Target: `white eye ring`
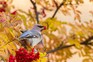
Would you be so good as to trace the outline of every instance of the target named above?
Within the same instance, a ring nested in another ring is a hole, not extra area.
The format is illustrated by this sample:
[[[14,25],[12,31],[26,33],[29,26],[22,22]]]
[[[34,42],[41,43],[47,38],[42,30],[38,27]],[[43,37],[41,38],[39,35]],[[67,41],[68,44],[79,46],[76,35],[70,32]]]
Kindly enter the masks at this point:
[[[32,37],[35,38],[39,38],[37,36],[33,35]]]

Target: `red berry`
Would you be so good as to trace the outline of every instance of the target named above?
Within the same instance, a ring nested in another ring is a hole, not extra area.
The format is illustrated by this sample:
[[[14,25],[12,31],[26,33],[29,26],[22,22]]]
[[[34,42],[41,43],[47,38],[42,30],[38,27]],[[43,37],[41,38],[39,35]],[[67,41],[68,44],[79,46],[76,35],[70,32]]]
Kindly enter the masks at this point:
[[[16,15],[17,11],[14,11],[10,14],[15,15]]]

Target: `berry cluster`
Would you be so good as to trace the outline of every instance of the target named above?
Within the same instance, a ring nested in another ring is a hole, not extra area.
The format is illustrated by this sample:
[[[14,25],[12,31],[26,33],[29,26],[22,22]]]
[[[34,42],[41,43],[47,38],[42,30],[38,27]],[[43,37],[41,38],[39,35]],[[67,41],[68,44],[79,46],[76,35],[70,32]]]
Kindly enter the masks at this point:
[[[39,59],[39,51],[38,53],[34,53],[34,49],[32,49],[32,50],[29,54],[28,51],[23,48],[20,48],[17,52],[16,50],[16,54],[15,57],[11,55],[10,54],[9,61],[10,62],[31,62],[35,60]]]
[[[1,5],[0,10],[0,12],[5,12],[5,8],[7,7],[7,3],[4,1],[0,1],[0,7]]]

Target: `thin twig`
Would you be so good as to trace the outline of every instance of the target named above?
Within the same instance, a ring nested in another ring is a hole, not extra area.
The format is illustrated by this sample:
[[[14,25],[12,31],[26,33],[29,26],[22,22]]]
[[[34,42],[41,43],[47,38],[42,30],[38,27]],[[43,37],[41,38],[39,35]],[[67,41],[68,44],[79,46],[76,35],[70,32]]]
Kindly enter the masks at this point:
[[[58,5],[56,1],[54,0],[53,1],[57,8],[58,8]]]
[[[50,18],[54,18],[58,11],[61,7],[62,6],[63,6],[66,0],[64,0],[57,8],[54,13],[52,17]]]
[[[36,16],[37,23],[39,23],[39,16],[38,15],[36,3],[31,0],[30,0],[34,7],[35,12]]]
[[[61,50],[65,48],[68,48],[76,45],[74,44],[71,45],[59,46],[56,48],[47,52],[48,53],[53,53],[59,50]],[[91,45],[93,44],[88,42],[91,41],[93,38],[93,36],[90,37],[84,41],[79,44],[86,45]]]

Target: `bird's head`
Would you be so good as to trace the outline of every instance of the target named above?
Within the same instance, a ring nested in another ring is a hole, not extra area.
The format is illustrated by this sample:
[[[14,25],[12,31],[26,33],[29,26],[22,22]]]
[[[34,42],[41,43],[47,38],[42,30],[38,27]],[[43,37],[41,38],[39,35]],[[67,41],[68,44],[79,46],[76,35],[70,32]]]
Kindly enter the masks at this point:
[[[38,31],[41,31],[46,30],[46,26],[43,26],[39,24],[37,24],[33,26],[35,27],[31,28]]]
[[[22,33],[20,37],[21,38],[23,39],[24,37],[24,39],[29,38],[31,37],[31,33],[30,33],[32,30],[33,34],[35,30],[36,31],[39,33],[43,30],[47,29],[46,28],[46,27],[39,24],[36,24],[36,26],[35,24],[31,30],[30,32],[30,30],[24,31],[22,31]]]

